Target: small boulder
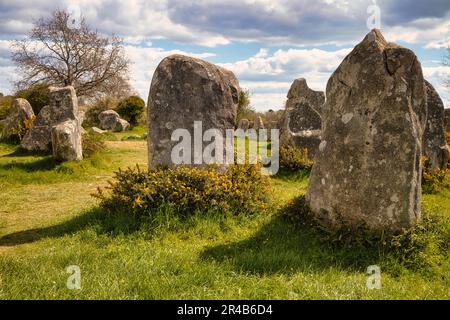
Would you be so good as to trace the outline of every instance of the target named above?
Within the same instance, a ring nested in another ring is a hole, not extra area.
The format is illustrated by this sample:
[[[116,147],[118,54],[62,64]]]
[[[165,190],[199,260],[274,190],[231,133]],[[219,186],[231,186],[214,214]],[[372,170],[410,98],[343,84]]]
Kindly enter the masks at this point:
[[[103,130],[97,127],[92,127],[91,129],[91,133],[92,132],[96,134],[102,134],[107,133],[107,130]]]
[[[130,125],[126,120],[120,118],[120,116],[116,111],[112,110],[108,110],[99,114],[98,119],[99,117],[100,125],[101,129],[106,130],[111,130],[114,132],[119,132],[124,131],[129,129]]]

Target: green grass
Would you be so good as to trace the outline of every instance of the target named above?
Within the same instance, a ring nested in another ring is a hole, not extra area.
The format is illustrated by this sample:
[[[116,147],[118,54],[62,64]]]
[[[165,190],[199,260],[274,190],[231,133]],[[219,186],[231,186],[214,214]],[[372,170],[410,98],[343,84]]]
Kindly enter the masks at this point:
[[[108,216],[98,208],[98,202],[89,195],[99,186],[104,186],[117,168],[131,166],[136,163],[146,166],[146,141],[121,141],[124,134],[114,134],[116,139],[108,142],[108,152],[78,163],[56,164],[46,155],[26,155],[9,145],[0,145],[0,293],[0,299],[450,299],[450,259],[448,255],[434,271],[408,269],[371,249],[357,248],[336,248],[322,242],[311,229],[294,226],[281,217],[280,213],[288,206],[291,200],[305,193],[308,179],[306,174],[282,174],[272,179],[274,204],[269,213],[250,216],[230,217],[225,214],[212,216],[194,215],[183,221],[168,216],[170,212],[160,212],[160,223],[139,223],[128,216]],[[423,196],[424,209],[450,216],[450,191],[437,194]],[[369,290],[366,286],[366,268],[370,265],[379,265],[382,269],[382,290]],[[66,267],[77,264],[81,269],[82,290],[68,290]]]

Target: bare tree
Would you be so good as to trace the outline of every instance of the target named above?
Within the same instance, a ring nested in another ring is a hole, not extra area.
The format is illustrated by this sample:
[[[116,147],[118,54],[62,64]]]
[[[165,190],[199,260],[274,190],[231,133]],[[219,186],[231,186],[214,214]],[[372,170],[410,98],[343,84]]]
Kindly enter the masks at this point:
[[[40,18],[35,24],[28,37],[23,40],[14,42],[12,58],[23,77],[16,85],[21,88],[36,84],[42,84],[66,86],[70,85],[74,86],[79,96],[94,97],[117,90],[117,83],[128,83],[127,77],[129,62],[125,55],[121,39],[115,36],[107,37],[102,36],[96,31],[91,30],[83,17],[72,17],[70,13],[62,10],[55,10],[49,19]],[[75,24],[73,20],[79,18],[79,22]]]

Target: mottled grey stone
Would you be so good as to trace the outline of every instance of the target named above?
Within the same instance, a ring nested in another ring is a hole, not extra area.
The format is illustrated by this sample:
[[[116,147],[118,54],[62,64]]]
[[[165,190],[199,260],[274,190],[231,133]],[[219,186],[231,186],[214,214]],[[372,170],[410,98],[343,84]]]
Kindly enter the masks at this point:
[[[317,151],[321,138],[321,121],[320,112],[325,101],[325,96],[323,92],[319,91],[315,91],[309,88],[305,79],[301,78],[294,81],[288,93],[288,100],[281,121],[280,140],[281,146],[293,146],[299,148],[307,148],[309,157],[313,158]]]
[[[444,110],[444,124],[445,130],[446,132],[450,132],[450,108],[448,108]]]
[[[100,125],[101,129],[106,130],[111,130],[114,132],[118,132],[125,131],[129,129],[130,125],[126,120],[120,118],[120,116],[116,111],[112,110],[108,110],[99,114]]]
[[[239,123],[239,124],[238,128],[243,130],[245,131],[249,129],[250,123],[248,119],[241,119]]]
[[[442,100],[437,92],[431,84],[427,81],[425,81],[427,92],[427,98],[428,112],[426,129],[424,135],[423,142],[424,150],[424,154],[428,159],[432,168],[446,168],[449,157],[449,150],[445,140],[444,119],[444,106]]]
[[[57,161],[77,161],[82,159],[82,140],[81,136],[82,130],[81,124],[78,118],[79,113],[77,96],[74,89],[71,85],[63,88],[49,87],[50,107],[50,119],[52,127],[51,132],[53,156]]]
[[[44,106],[41,110],[34,121],[32,126],[30,130],[26,133],[21,143],[21,147],[29,151],[51,151],[51,117],[50,115],[51,111],[50,106]]]
[[[209,129],[217,129],[224,135],[226,129],[234,129],[236,124],[236,114],[240,90],[238,82],[232,72],[202,60],[182,55],[173,55],[164,59],[157,68],[152,79],[148,102],[148,133],[149,167],[160,165],[172,165],[171,155],[172,147],[179,143],[171,140],[172,132],[176,129],[187,129],[194,138],[194,121],[202,121],[203,132]],[[192,160],[194,157],[194,149],[192,149]]]
[[[363,223],[372,231],[398,232],[402,229],[411,227],[421,219],[421,179],[422,167],[421,162],[423,133],[425,129],[427,113],[426,91],[420,62],[412,51],[386,41],[378,30],[373,30],[365,38],[344,60],[328,81],[326,102],[321,110],[322,126],[322,138],[312,171],[306,198],[313,213],[320,219],[332,226],[345,224],[354,227]]]

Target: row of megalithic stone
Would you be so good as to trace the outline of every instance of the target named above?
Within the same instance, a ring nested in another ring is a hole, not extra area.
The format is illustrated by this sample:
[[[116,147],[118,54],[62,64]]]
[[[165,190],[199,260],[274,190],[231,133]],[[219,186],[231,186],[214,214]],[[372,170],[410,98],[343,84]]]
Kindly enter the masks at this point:
[[[421,219],[421,186],[422,156],[427,155],[434,167],[444,167],[447,163],[449,152],[445,142],[443,122],[444,107],[438,95],[431,85],[424,80],[421,65],[414,53],[410,50],[386,41],[378,29],[370,32],[343,61],[328,81],[326,95],[309,89],[305,80],[301,79],[295,81],[290,91],[281,129],[281,143],[307,147],[315,160],[306,197],[308,205],[317,217],[331,225],[344,223],[355,226],[363,223],[372,231],[398,232],[413,225]],[[149,166],[153,167],[161,164],[171,165],[171,148],[177,143],[171,141],[171,134],[175,128],[184,128],[194,134],[193,121],[202,121],[204,130],[215,128],[223,131],[234,127],[240,90],[238,81],[232,72],[201,60],[180,55],[173,55],[164,59],[156,69],[151,85],[148,103],[148,136]]]
[[[295,80],[289,92],[285,113],[280,124],[282,145],[292,145],[307,149],[315,160],[306,197],[308,205],[316,216],[331,225],[344,223],[355,226],[364,223],[372,230],[394,232],[413,226],[420,219],[422,155],[426,155],[433,166],[442,168],[447,165],[449,150],[445,142],[443,103],[436,91],[423,77],[421,65],[416,56],[411,50],[386,42],[379,30],[374,29],[347,56],[328,81],[326,93],[310,90],[304,79]],[[160,165],[172,165],[171,152],[175,143],[171,138],[173,130],[183,128],[194,134],[194,122],[202,121],[203,130],[216,129],[223,131],[235,128],[240,89],[238,81],[232,72],[199,59],[173,54],[162,61],[154,73],[148,98],[148,141],[149,167]],[[74,88],[50,88],[51,104],[40,112],[21,143],[25,149],[45,149],[51,144],[55,158],[64,161],[82,159],[81,134],[82,115],[79,111]],[[13,109],[31,110],[31,106],[19,101]]]

